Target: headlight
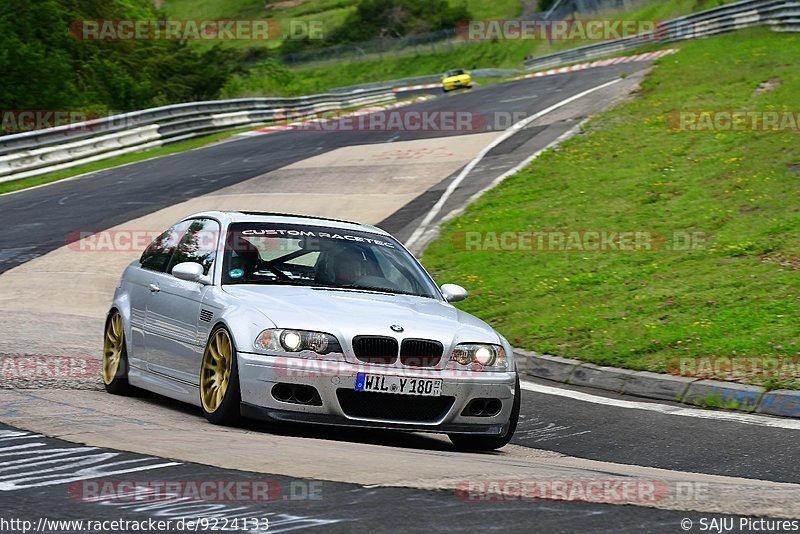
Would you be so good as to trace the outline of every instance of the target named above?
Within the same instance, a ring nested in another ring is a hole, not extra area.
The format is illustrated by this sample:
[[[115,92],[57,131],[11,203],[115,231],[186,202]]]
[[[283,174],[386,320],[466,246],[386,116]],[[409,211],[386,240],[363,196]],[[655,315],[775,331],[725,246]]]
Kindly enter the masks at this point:
[[[483,368],[500,369],[506,369],[508,365],[505,350],[500,345],[468,343],[457,345],[452,354],[451,359],[461,365],[466,366],[473,364],[477,364]]]
[[[256,349],[267,351],[292,352],[312,351],[318,354],[341,353],[342,349],[336,337],[326,333],[309,331],[280,329],[269,329],[260,333],[253,344]]]

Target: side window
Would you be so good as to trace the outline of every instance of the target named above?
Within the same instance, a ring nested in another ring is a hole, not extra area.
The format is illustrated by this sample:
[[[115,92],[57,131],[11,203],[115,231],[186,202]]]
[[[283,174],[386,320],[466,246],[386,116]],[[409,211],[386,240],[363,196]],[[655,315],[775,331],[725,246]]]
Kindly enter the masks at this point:
[[[161,272],[165,272],[172,256],[175,251],[188,224],[187,222],[182,222],[172,227],[160,235],[149,245],[140,258],[140,263],[143,268],[150,270]]]
[[[183,233],[180,243],[166,271],[170,272],[175,265],[185,262],[199,263],[203,266],[205,276],[209,273],[215,259],[220,230],[220,226],[216,221],[209,219],[197,219],[188,221],[188,226]]]

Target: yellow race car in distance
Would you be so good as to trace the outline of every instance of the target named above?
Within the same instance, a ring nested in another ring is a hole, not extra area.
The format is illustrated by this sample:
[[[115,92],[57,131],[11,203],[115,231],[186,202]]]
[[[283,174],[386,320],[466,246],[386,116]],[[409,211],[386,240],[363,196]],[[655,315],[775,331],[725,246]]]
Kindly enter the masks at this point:
[[[470,72],[462,69],[454,69],[446,72],[442,77],[442,84],[444,92],[448,92],[455,89],[462,88],[472,88],[472,80]]]

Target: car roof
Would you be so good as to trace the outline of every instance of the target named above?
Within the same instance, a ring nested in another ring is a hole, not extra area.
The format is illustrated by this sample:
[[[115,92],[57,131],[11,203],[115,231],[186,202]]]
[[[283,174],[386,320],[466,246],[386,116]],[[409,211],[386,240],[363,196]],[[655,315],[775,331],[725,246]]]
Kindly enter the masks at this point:
[[[210,211],[193,214],[185,219],[205,217],[210,217],[222,219],[227,219],[229,223],[251,222],[264,223],[294,224],[308,226],[315,226],[348,230],[364,231],[389,236],[389,233],[375,226],[344,220],[309,215],[243,210],[241,211]]]

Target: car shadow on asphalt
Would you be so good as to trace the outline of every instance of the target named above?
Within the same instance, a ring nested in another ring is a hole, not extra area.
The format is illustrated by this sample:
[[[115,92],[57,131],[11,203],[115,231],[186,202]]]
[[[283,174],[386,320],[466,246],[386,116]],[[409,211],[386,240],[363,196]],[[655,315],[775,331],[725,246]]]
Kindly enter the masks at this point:
[[[235,427],[242,430],[272,435],[355,443],[362,443],[389,447],[433,451],[452,452],[456,450],[449,440],[443,435],[418,433],[378,429],[368,429],[322,425],[279,422],[267,422],[249,419],[244,419]],[[141,391],[135,396],[140,400],[163,409],[172,410],[196,417],[199,424],[208,425],[199,407],[181,402],[146,391]],[[492,452],[479,454],[501,454]]]

